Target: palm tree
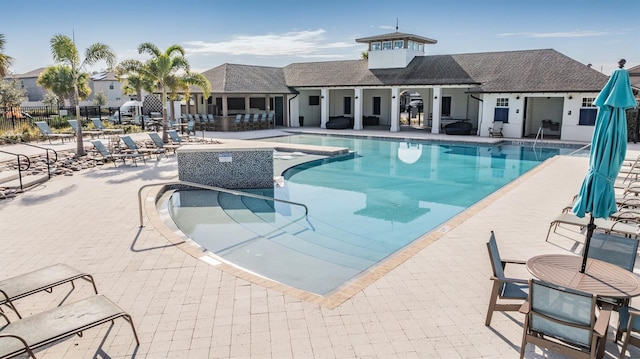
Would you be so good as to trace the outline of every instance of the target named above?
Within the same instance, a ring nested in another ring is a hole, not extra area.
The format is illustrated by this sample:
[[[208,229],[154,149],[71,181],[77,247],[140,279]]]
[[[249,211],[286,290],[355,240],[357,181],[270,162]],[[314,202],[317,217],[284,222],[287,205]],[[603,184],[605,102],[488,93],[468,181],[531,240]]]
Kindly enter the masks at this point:
[[[71,70],[69,67],[62,65],[52,65],[54,66],[47,67],[39,76],[36,83],[56,95],[60,104],[64,104],[65,100],[69,100],[72,106],[76,105],[75,93],[73,83],[73,75]],[[87,73],[81,73],[78,79],[78,90],[80,99],[88,97],[91,92],[89,85],[89,77]]]
[[[90,66],[104,59],[109,68],[113,67],[116,57],[115,53],[108,45],[101,43],[96,43],[89,46],[85,51],[84,60],[81,60],[75,44],[72,39],[64,35],[56,34],[50,41],[52,55],[55,62],[61,63],[71,69],[72,79],[72,83],[74,90],[74,95],[76,111],[76,118],[81,125],[79,102],[79,92],[78,85],[85,66]],[[77,155],[81,156],[85,155],[82,139],[82,127],[79,124],[77,134]]]
[[[5,77],[8,73],[8,69],[13,63],[13,58],[3,53],[4,50],[5,42],[4,34],[0,34],[0,79]]]
[[[190,72],[190,66],[184,55],[184,49],[178,45],[171,45],[163,53],[153,43],[141,43],[138,48],[139,54],[148,53],[152,58],[143,63],[137,60],[125,60],[120,65],[121,70],[127,73],[139,74],[146,81],[151,81],[156,89],[161,91],[161,100],[163,108],[163,142],[168,142],[168,136],[166,130],[168,128],[167,105],[167,92],[171,91],[171,87],[181,88],[180,83],[197,86],[202,89],[203,94],[205,98],[209,96],[211,87],[209,81],[201,74]]]

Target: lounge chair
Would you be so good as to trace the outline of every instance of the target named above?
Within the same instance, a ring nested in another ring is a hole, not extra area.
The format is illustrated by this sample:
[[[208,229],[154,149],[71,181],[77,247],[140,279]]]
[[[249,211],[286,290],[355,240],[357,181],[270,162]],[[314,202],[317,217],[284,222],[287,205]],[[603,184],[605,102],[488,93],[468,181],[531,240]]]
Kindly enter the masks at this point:
[[[35,122],[35,123],[41,132],[43,136],[44,137],[48,139],[50,144],[52,138],[57,139],[59,138],[64,143],[65,138],[70,140],[75,138],[76,137],[72,134],[66,133],[53,133],[53,132],[46,122],[42,121],[43,122]]]
[[[0,305],[5,305],[9,307],[16,313],[20,319],[21,315],[15,305],[14,301],[39,292],[44,291],[52,292],[52,288],[67,283],[71,283],[72,288],[75,288],[74,280],[79,279],[83,279],[89,281],[92,285],[95,293],[98,293],[93,277],[89,274],[78,270],[64,264],[56,264],[51,266],[2,280],[0,280]]]
[[[176,130],[168,130],[167,133],[172,143],[177,145],[181,145],[183,144],[183,140],[177,132]]]
[[[525,261],[511,260],[505,260],[501,259],[498,249],[494,233],[495,232],[491,231],[490,241],[486,243],[493,272],[493,276],[489,279],[493,280],[493,285],[485,322],[486,327],[490,325],[492,317],[494,311],[518,311],[522,304],[512,303],[508,304],[498,303],[499,299],[517,300],[522,301],[527,299],[528,295],[528,281],[524,279],[513,278],[509,278],[505,276],[504,270],[507,263],[518,264],[524,265]]]
[[[603,308],[597,314],[596,296],[592,294],[570,289],[534,279],[529,280],[529,299],[522,305],[521,312],[526,315],[520,354],[520,359],[524,358],[525,349],[527,344],[531,344],[575,358],[596,358],[600,354],[604,354],[604,348],[611,311]]]
[[[181,146],[177,145],[167,144],[164,144],[162,140],[158,134],[154,132],[153,132],[148,133],[148,134],[153,142],[154,144],[158,149],[171,150],[175,153],[176,149]]]
[[[503,137],[503,131],[502,133],[504,123],[501,121],[494,121],[492,127],[489,128],[489,136],[492,137]]]
[[[101,141],[97,140],[90,141],[95,148],[102,157],[106,161],[112,160],[114,162],[114,166],[118,166],[116,165],[117,160],[122,160],[125,164],[127,159],[131,159],[137,167],[137,159],[140,158],[145,159],[142,155],[138,153],[116,154],[112,154]]]
[[[100,130],[82,130],[82,134],[85,135],[90,135],[92,139],[94,136],[98,136],[98,137],[104,133]],[[78,129],[78,121],[76,120],[67,120],[76,135],[77,135]]]
[[[627,219],[623,220],[615,220],[599,218],[595,218],[594,223],[596,227],[608,233],[614,232],[629,236],[638,237],[640,234],[640,226],[635,223],[628,223]],[[548,242],[549,236],[553,227],[554,234],[559,224],[571,225],[580,227],[581,230],[589,224],[590,219],[589,215],[581,218],[572,213],[560,213],[550,224],[547,235],[545,240]]]
[[[144,157],[145,155],[149,156],[153,154],[158,158],[160,154],[165,154],[165,150],[161,148],[143,148],[139,147],[133,139],[129,136],[121,136],[122,141],[127,147],[129,153],[138,153]]]
[[[102,295],[96,295],[86,299],[54,308],[10,323],[0,329],[0,357],[4,358],[13,357],[25,354],[35,358],[33,351],[39,347],[46,346],[65,338],[78,334],[80,337],[85,330],[113,321],[118,318],[123,318],[130,324],[138,347],[140,343],[131,316],[125,312],[110,300]]]
[[[242,118],[243,115],[241,114],[237,114],[234,121],[229,124],[233,127],[234,132],[235,131],[242,130],[244,129]]]
[[[105,128],[102,122],[99,118],[91,118],[91,120],[94,126],[97,130],[101,131],[105,134],[117,134],[124,133],[124,129],[118,128]]]

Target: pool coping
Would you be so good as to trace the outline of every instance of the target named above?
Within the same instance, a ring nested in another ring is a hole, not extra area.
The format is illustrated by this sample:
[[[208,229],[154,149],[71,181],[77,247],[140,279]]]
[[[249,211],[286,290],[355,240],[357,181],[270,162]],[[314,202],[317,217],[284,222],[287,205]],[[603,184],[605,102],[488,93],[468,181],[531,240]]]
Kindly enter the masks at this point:
[[[177,227],[171,228],[160,213],[158,206],[159,200],[165,193],[167,189],[164,185],[159,184],[148,192],[143,203],[144,211],[150,224],[165,238],[172,244],[191,256],[227,273],[247,281],[320,306],[329,309],[336,308],[397,267],[462,223],[506,194],[521,182],[541,171],[556,160],[561,155],[557,155],[544,161],[534,168],[510,182],[491,194],[450,219],[437,228],[426,233],[389,256],[338,287],[329,294],[324,296],[296,288],[259,275],[242,268],[208,251],[179,231]]]

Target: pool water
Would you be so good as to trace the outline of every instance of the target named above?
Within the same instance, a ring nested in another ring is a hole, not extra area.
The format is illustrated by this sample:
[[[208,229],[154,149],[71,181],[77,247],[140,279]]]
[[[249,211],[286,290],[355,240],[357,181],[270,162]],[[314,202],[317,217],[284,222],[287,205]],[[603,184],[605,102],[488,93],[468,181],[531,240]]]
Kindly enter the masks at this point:
[[[174,193],[167,208],[180,230],[209,251],[249,271],[288,285],[325,296],[359,274],[428,232],[439,228],[448,220],[551,157],[572,152],[572,148],[535,148],[511,145],[498,146],[398,141],[301,135],[260,140],[278,142],[347,147],[353,152],[349,155],[327,160],[312,161],[289,169],[285,172],[283,186],[250,192],[304,204],[309,208],[307,217],[303,207],[280,202],[207,191],[183,191]]]

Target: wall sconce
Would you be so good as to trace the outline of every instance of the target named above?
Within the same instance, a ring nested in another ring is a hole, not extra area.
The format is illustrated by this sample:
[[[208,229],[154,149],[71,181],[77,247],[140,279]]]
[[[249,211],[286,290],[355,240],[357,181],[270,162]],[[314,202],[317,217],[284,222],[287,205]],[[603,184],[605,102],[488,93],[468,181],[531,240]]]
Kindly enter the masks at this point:
[[[437,99],[438,97],[439,96],[434,96],[434,99]]]
[[[321,96],[322,100],[324,97],[325,96]]]
[[[520,98],[519,94],[517,97],[516,95],[516,99],[520,99]]]
[[[519,109],[516,109],[516,113],[519,113]]]
[[[355,99],[358,99],[360,97],[356,96],[355,95]]]
[[[572,112],[570,109],[568,112],[568,115],[571,115],[572,113]]]
[[[392,99],[395,99],[396,98],[395,94],[393,97],[392,95]]]
[[[571,94],[570,94],[568,98],[569,99],[571,100],[573,98]]]

